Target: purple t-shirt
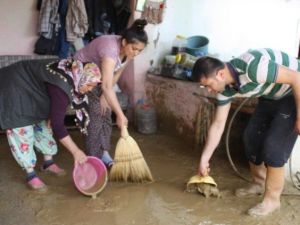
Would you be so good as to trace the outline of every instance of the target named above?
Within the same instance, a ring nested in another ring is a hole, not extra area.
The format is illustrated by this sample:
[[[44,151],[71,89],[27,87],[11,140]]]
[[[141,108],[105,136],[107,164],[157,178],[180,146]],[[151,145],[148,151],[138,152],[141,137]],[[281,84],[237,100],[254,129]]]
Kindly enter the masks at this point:
[[[116,67],[119,67],[121,62],[120,63],[119,57],[121,45],[121,36],[117,35],[103,35],[99,37],[98,37],[81,49],[75,54],[74,58],[79,60],[83,62],[92,62],[96,63],[101,69],[101,61],[103,57],[108,57],[114,59],[116,62]]]

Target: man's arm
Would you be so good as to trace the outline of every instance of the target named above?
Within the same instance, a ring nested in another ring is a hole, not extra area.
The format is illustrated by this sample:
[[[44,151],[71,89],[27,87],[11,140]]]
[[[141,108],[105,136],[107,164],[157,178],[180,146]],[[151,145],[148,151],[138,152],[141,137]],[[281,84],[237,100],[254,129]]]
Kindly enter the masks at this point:
[[[209,161],[211,157],[218,145],[221,139],[225,126],[229,112],[231,104],[232,103],[228,103],[228,104],[221,106],[216,107],[216,112],[215,117],[209,129],[208,134],[207,140],[204,147],[199,164],[198,174],[203,176],[208,174],[209,170]]]
[[[300,72],[296,71],[294,71],[286,67],[282,66],[278,66],[278,73],[276,81],[276,83],[289,84],[292,88],[295,99],[296,105],[297,113],[296,128],[299,135],[300,133]]]

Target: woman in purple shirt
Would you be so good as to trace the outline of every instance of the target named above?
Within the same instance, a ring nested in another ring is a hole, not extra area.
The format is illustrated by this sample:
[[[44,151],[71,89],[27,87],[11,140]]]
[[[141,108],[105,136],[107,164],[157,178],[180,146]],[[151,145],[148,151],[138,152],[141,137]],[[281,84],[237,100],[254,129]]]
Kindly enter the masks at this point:
[[[101,88],[93,90],[92,94],[88,94],[89,100],[88,108],[90,116],[91,122],[88,127],[88,134],[86,137],[86,142],[87,154],[95,156],[99,158],[109,167],[114,163],[109,154],[112,127],[111,118],[111,108],[116,115],[116,122],[121,131],[121,136],[123,136],[124,127],[128,126],[128,121],[122,110],[113,87],[116,84],[128,62],[140,53],[145,47],[148,41],[148,36],[144,29],[147,24],[146,20],[138,19],[132,25],[132,26],[125,30],[121,36],[115,35],[104,35],[97,38],[76,53],[75,58],[84,62],[88,61],[96,63],[99,67],[102,75],[102,81]]]

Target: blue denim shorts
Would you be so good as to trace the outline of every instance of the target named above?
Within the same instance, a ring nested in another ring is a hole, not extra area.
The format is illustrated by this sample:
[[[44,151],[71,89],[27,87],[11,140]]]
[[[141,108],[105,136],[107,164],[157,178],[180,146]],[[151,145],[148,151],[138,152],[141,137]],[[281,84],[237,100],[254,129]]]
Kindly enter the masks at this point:
[[[246,156],[248,160],[256,165],[259,165],[263,163],[268,166],[275,167],[282,167],[288,160],[298,135],[295,129],[296,115],[296,108],[294,96],[290,95],[278,100],[269,100],[260,98],[257,106],[245,130],[244,137]]]

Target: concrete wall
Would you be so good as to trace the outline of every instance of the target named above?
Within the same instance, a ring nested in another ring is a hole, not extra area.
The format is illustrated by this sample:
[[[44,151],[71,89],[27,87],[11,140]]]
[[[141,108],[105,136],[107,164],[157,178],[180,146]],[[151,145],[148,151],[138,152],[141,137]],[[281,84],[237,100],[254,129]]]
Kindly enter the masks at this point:
[[[148,101],[154,106],[157,112],[159,125],[163,129],[167,129],[171,132],[176,133],[190,140],[195,138],[196,128],[200,124],[197,124],[197,116],[200,116],[202,121],[200,125],[205,127],[205,121],[211,120],[212,114],[204,115],[207,113],[212,113],[211,110],[212,103],[216,103],[215,95],[206,91],[206,89],[200,88],[198,84],[193,82],[178,80],[151,74],[146,75],[145,88]],[[251,114],[257,103],[257,99],[251,99],[244,104],[240,111],[249,114]],[[242,98],[237,98],[232,101],[232,109],[236,109],[244,99]],[[202,110],[201,116],[199,114],[200,109]]]
[[[145,85],[146,87],[146,93],[148,97],[148,101],[155,107],[158,117],[158,122],[161,129],[169,130],[171,132],[176,133],[188,139],[192,140],[194,137],[194,129],[196,120],[196,116],[198,109],[199,104],[203,104],[202,100],[192,93],[199,93],[199,86],[195,83],[190,82],[186,81],[181,81],[177,80],[149,74],[147,77]],[[203,96],[209,93],[202,91]]]

